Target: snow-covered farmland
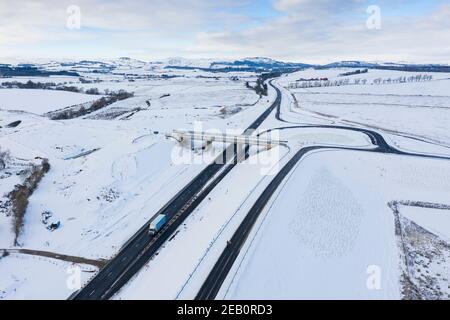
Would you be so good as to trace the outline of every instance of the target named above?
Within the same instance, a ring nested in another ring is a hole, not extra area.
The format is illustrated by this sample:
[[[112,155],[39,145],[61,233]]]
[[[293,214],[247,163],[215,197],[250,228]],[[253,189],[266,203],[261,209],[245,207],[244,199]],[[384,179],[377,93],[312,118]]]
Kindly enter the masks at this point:
[[[89,118],[104,119],[116,114],[122,115],[136,107],[144,108],[146,112],[138,112],[133,117],[133,121],[154,122],[158,128],[163,129],[165,121],[170,121],[172,126],[192,126],[193,121],[202,121],[215,128],[219,126],[224,127],[224,118],[228,118],[237,112],[242,112],[254,106],[267,104],[267,101],[261,101],[257,95],[243,86],[241,81],[235,82],[228,79],[213,80],[198,78],[176,78],[171,80],[154,80],[137,84],[125,89],[135,93],[135,97],[111,105],[90,115]]]
[[[449,205],[450,181],[450,168],[447,161],[373,154],[365,152],[321,150],[310,154],[301,161],[296,169],[279,190],[274,199],[260,219],[258,227],[253,230],[251,237],[221,290],[220,297],[228,299],[402,299],[408,290],[401,282],[404,277],[402,243],[396,233],[395,216],[389,205],[392,201],[401,200],[419,201]],[[422,209],[421,215],[411,213],[405,216],[440,237],[432,223],[438,221],[442,225],[438,230],[450,230],[450,211],[441,210],[438,214],[428,209]],[[441,276],[442,270],[430,268],[427,273],[431,279]],[[442,298],[448,299],[450,294],[448,287],[441,286]],[[370,277],[380,275],[379,284]],[[418,275],[405,274],[411,278]],[[448,273],[448,266],[443,268]]]
[[[71,287],[78,284],[71,282],[70,276],[80,272],[81,277],[81,281],[85,281],[98,269],[88,265],[81,265],[49,258],[16,253],[12,253],[3,257],[0,256],[0,286],[0,300],[5,299],[11,300],[32,299],[36,300],[55,299],[59,300],[69,296],[73,290]]]
[[[449,147],[450,141],[448,126],[450,122],[450,73],[426,73],[374,70],[369,70],[368,73],[342,77],[337,76],[343,73],[346,69],[318,70],[310,70],[294,73],[279,80],[280,84],[288,88],[296,99],[296,105],[291,111],[300,115],[317,116],[347,125],[364,126],[380,130],[398,137],[405,136]],[[351,84],[355,79],[367,79],[367,85],[353,84],[336,86],[303,88],[289,88],[290,85],[297,83],[297,79],[309,79],[312,78],[326,78],[330,81],[349,79]],[[432,80],[416,82],[394,83],[392,79],[407,78],[425,74],[432,77]],[[372,83],[378,79],[382,79],[387,83],[376,84]]]
[[[0,89],[0,109],[7,110],[23,111],[36,114],[42,114],[67,107],[97,100],[100,97],[85,94],[55,90],[25,89]]]

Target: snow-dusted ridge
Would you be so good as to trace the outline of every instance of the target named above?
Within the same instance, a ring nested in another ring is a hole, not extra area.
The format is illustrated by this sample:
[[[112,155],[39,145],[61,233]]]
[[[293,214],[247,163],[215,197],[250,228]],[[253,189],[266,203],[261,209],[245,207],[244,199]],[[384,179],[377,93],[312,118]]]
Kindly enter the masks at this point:
[[[281,69],[282,70],[292,69],[315,68],[323,69],[334,68],[363,68],[388,69],[410,71],[425,71],[450,72],[450,66],[445,64],[416,64],[404,62],[383,62],[379,61],[375,62],[359,61],[340,61],[322,65],[318,64],[308,64],[300,62],[285,62],[263,57],[250,57],[236,60],[228,59],[191,59],[179,57],[175,57],[154,61],[147,61],[139,60],[128,57],[121,57],[116,59],[82,60],[42,60],[38,62],[18,61],[11,63],[0,64],[0,76],[2,73],[2,69],[11,68],[35,68],[46,71],[75,72],[98,72],[102,73],[117,72],[121,72],[130,73],[134,70],[151,70],[155,68],[167,69],[184,70],[223,71],[224,72],[240,71],[253,72],[264,72]]]

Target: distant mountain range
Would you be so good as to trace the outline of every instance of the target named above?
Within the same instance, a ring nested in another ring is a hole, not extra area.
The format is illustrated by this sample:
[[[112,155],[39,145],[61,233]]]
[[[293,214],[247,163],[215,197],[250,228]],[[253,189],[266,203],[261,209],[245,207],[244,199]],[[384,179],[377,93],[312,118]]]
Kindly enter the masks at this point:
[[[275,60],[263,57],[258,57],[246,58],[238,60],[226,60],[171,58],[160,61],[147,62],[126,57],[119,58],[119,59],[99,61],[84,60],[78,61],[65,61],[63,62],[51,61],[43,63],[24,63],[15,65],[7,64],[0,64],[0,77],[21,76],[43,76],[56,75],[77,76],[80,72],[97,73],[126,73],[135,70],[139,70],[142,72],[152,71],[157,69],[170,71],[171,70],[197,70],[211,72],[253,72],[257,73],[274,72],[286,72],[309,68],[323,69],[338,68],[359,68],[393,70],[420,72],[450,72],[450,66],[438,64],[417,64],[382,62],[346,61],[341,61],[323,65],[316,65],[303,63],[285,62]]]
[[[26,76],[79,76],[77,72],[63,71],[65,70],[55,71],[49,71],[44,69],[39,66],[31,65],[27,64],[27,65],[12,66],[3,64],[0,64],[0,77]]]
[[[450,72],[450,66],[441,64],[419,64],[401,63],[383,62],[379,63],[359,61],[341,61],[315,67],[320,69],[339,68],[364,68],[371,69],[394,70],[402,71],[421,72]]]
[[[254,57],[252,58],[247,58],[231,61],[194,60],[182,59],[169,60],[169,62],[177,61],[178,63],[174,64],[168,63],[166,68],[171,69],[198,69],[208,71],[243,71],[262,72],[278,70],[284,70],[310,68],[324,69],[337,68],[359,68],[380,69],[410,71],[450,72],[450,66],[438,64],[415,64],[403,63],[381,62],[349,61],[341,61],[323,65],[315,64],[298,63],[290,62],[284,62],[262,57]]]

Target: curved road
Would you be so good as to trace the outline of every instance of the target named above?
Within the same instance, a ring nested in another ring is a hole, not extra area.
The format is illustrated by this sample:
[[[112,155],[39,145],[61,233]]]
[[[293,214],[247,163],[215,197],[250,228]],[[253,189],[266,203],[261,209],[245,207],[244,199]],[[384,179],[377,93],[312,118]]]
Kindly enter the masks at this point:
[[[211,300],[215,299],[221,287],[238,256],[252,229],[263,210],[284,179],[304,156],[313,151],[321,149],[336,150],[349,150],[365,152],[385,153],[428,158],[450,160],[448,157],[436,156],[423,154],[407,153],[392,147],[387,143],[381,134],[373,131],[361,128],[330,125],[305,125],[301,126],[293,126],[270,129],[264,132],[269,132],[273,130],[283,130],[299,128],[327,128],[347,130],[360,132],[369,136],[373,145],[378,147],[370,149],[324,146],[311,146],[300,149],[291,159],[279,172],[258,198],[227,244],[225,248],[204,282],[195,299],[198,300]],[[288,122],[281,118],[280,107],[277,108],[276,118],[281,121]],[[280,90],[272,85],[280,96]]]

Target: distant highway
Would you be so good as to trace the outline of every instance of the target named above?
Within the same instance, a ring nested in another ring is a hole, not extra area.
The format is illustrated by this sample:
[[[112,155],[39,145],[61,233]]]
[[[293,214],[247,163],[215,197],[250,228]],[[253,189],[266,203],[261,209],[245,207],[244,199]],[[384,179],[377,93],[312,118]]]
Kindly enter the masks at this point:
[[[170,237],[183,222],[225,176],[233,169],[237,162],[234,144],[230,145],[218,158],[218,160],[226,159],[231,154],[233,158],[231,162],[217,161],[209,165],[203,170],[162,208],[156,214],[169,214],[170,222],[152,238],[148,233],[150,221],[140,228],[136,234],[127,242],[110,262],[98,272],[94,278],[79,291],[74,293],[69,299],[80,300],[96,300],[109,299],[125,285],[152,257]],[[281,102],[281,93],[277,88],[277,95],[275,101],[245,130],[244,134],[249,134],[254,130],[258,128]],[[244,156],[247,157],[248,147]]]

